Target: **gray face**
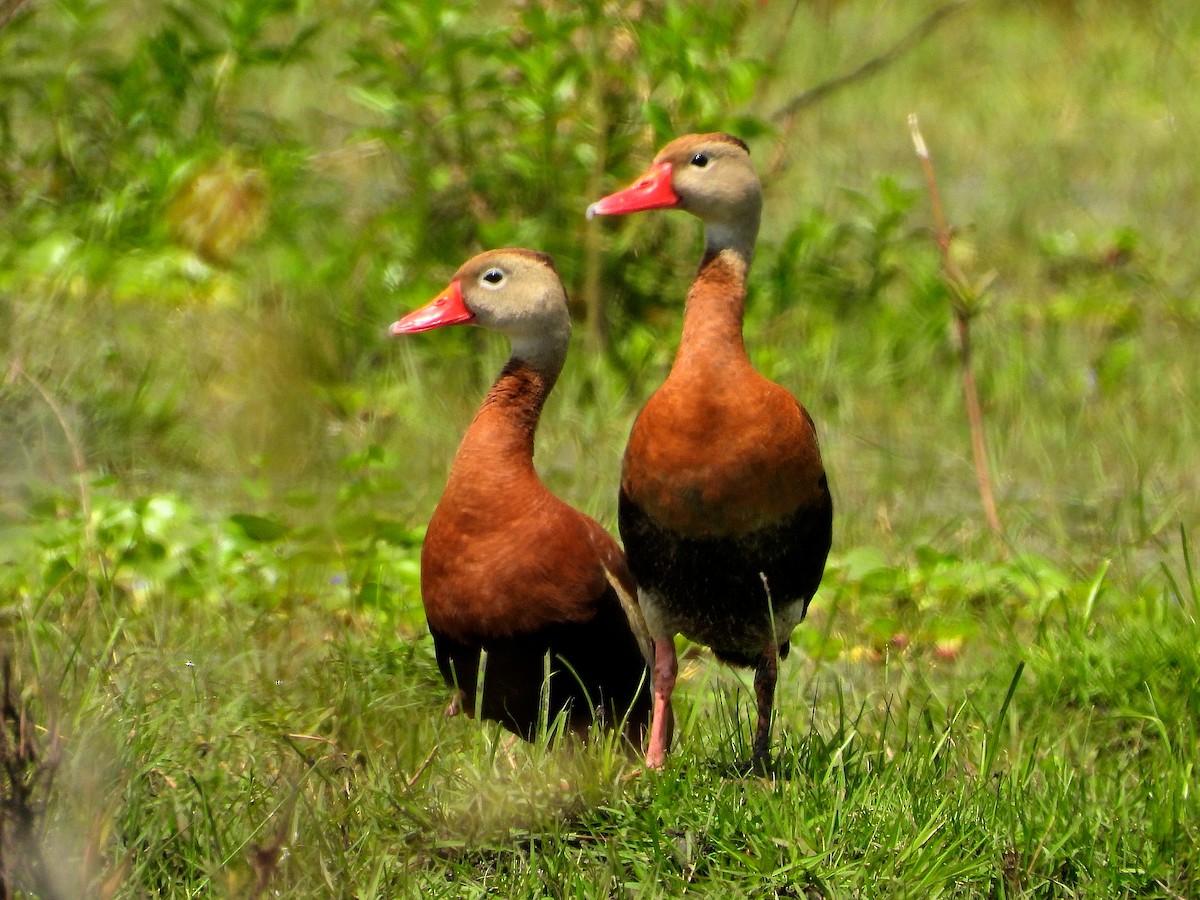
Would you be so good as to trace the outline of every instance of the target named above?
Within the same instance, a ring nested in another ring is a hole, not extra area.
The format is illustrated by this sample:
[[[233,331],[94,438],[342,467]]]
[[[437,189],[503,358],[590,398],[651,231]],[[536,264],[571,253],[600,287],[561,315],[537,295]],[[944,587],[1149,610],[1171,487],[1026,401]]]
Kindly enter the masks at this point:
[[[512,342],[513,355],[535,364],[560,364],[569,338],[571,325],[565,291],[549,257],[527,250],[493,250],[476,256],[461,267],[452,279],[459,282],[465,304],[475,317],[475,324],[503,334]]]
[[[673,185],[684,209],[696,215],[707,223],[732,222],[758,216],[761,205],[761,185],[748,155],[738,147],[724,143],[709,142],[681,148],[672,161]]]
[[[760,180],[744,144],[725,134],[686,135],[668,144],[655,159],[655,164],[671,163],[672,187],[679,200],[679,207],[700,218],[705,224],[706,245],[709,249],[736,248],[747,256],[752,254],[761,216],[762,193]]]

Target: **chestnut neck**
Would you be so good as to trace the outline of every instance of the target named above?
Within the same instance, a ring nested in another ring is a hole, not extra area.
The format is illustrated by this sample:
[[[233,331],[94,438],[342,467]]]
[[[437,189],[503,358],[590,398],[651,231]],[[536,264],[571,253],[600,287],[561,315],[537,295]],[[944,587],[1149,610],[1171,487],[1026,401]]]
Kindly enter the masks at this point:
[[[489,465],[532,469],[535,435],[545,401],[558,377],[558,367],[544,368],[513,355],[508,361],[491,387],[464,438],[458,456],[487,458]]]
[[[742,333],[749,255],[734,247],[716,248],[711,246],[706,249],[686,300],[681,340],[672,371],[727,370],[729,366],[749,366]]]

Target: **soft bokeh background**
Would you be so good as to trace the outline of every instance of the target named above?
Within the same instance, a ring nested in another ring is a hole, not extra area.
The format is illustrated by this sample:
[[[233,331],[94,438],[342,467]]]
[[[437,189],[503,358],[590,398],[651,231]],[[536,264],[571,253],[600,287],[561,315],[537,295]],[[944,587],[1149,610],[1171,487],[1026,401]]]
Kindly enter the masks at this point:
[[[586,223],[585,203],[636,174],[657,145],[676,132],[724,127],[750,139],[769,187],[747,334],[760,366],[801,395],[821,425],[839,504],[839,545],[884,541],[892,528],[971,535],[979,528],[944,291],[928,229],[930,208],[904,120],[919,114],[969,275],[996,274],[989,305],[976,324],[979,369],[1001,502],[1016,546],[1135,546],[1196,515],[1195,261],[1196,13],[1185,3],[969,3],[933,19],[937,4],[521,4],[488,14],[459,3],[108,4],[67,2],[20,6],[3,31],[1,247],[5,512],[21,514],[20,492],[72,494],[73,439],[88,473],[107,473],[131,491],[177,490],[201,503],[231,503],[249,483],[275,500],[290,492],[326,500],[344,487],[345,464],[376,453],[392,516],[416,526],[430,510],[458,434],[504,350],[478,333],[388,341],[386,324],[434,291],[463,258],[490,245],[531,245],[554,253],[578,308],[581,340],[544,427],[542,466],[557,488],[605,517],[612,515],[612,479],[631,415],[668,365],[698,238],[695,225],[676,215]],[[788,101],[893,49],[879,70],[785,116]],[[55,398],[60,418],[32,381]]]
[[[465,258],[492,245],[526,245],[553,253],[578,320],[572,353],[543,419],[536,462],[553,490],[612,527],[621,454],[634,414],[668,370],[700,241],[698,224],[679,213],[587,222],[586,204],[637,175],[661,143],[680,132],[725,129],[748,139],[767,189],[745,333],[756,365],[802,398],[817,422],[838,511],[831,567],[785,676],[800,701],[782,715],[815,788],[799,823],[842,808],[822,790],[855,739],[908,787],[925,774],[893,769],[892,706],[910,711],[932,772],[947,745],[958,810],[999,808],[969,788],[1002,746],[1033,774],[1012,790],[1024,804],[982,838],[962,825],[985,892],[1017,870],[1083,890],[1142,865],[1172,897],[1197,886],[1181,859],[1195,751],[1194,643],[1174,616],[1197,598],[1189,552],[1200,524],[1200,265],[1196,149],[1200,141],[1200,6],[1181,0],[768,0],[761,2],[214,0],[0,0],[0,626],[33,719],[70,735],[52,819],[72,881],[164,896],[170,885],[254,895],[277,872],[316,895],[340,866],[365,897],[418,871],[438,883],[446,854],[478,846],[478,798],[498,751],[469,723],[440,721],[441,693],[419,607],[419,544],[459,438],[507,351],[499,339],[467,328],[391,340],[389,322],[432,296]],[[933,235],[931,205],[906,122],[915,113],[931,150],[959,266],[986,291],[971,331],[1003,538],[989,533],[976,489],[948,290]],[[683,746],[736,754],[742,683],[691,654]],[[836,884],[870,897],[890,865],[917,896],[935,896],[900,870],[914,806],[894,809],[895,842],[875,825],[827,852],[850,854]],[[521,827],[535,830],[622,795],[607,780],[543,804],[522,795]],[[288,864],[247,862],[246,848],[282,847],[258,802],[316,838]],[[1075,815],[1148,842],[1111,846],[1081,825],[1053,849],[1037,842]],[[646,815],[716,792],[720,779],[647,800]],[[870,792],[895,788],[873,768],[860,822],[893,807]],[[1091,776],[1093,807],[1072,800],[1073,772]],[[651,854],[682,893],[704,852],[686,876]],[[1152,798],[1152,774],[1183,773]],[[1091,709],[1125,711],[1096,726]]]

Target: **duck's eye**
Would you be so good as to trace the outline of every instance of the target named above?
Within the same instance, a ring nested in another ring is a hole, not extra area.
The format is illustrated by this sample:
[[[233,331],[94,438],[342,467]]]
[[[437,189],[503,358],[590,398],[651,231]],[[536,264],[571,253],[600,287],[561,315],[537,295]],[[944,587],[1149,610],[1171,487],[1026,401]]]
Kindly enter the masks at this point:
[[[506,275],[500,268],[491,268],[484,272],[480,279],[482,285],[491,288],[498,288],[506,281]]]
[[[691,160],[691,165],[701,168],[705,167],[709,164],[710,160],[709,156],[705,153],[701,152],[694,155]]]

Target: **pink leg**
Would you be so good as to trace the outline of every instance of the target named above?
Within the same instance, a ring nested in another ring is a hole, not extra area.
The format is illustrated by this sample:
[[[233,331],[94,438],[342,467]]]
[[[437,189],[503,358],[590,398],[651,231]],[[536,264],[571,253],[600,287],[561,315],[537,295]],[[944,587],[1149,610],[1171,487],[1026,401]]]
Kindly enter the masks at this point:
[[[660,768],[664,765],[666,752],[670,743],[673,726],[671,699],[676,680],[678,664],[673,637],[655,640],[654,692],[653,715],[649,745],[646,752],[646,766],[650,769]]]
[[[754,683],[757,705],[758,721],[752,751],[751,767],[757,771],[765,771],[769,763],[771,722],[778,667],[778,649],[773,641],[768,641],[755,672]]]

